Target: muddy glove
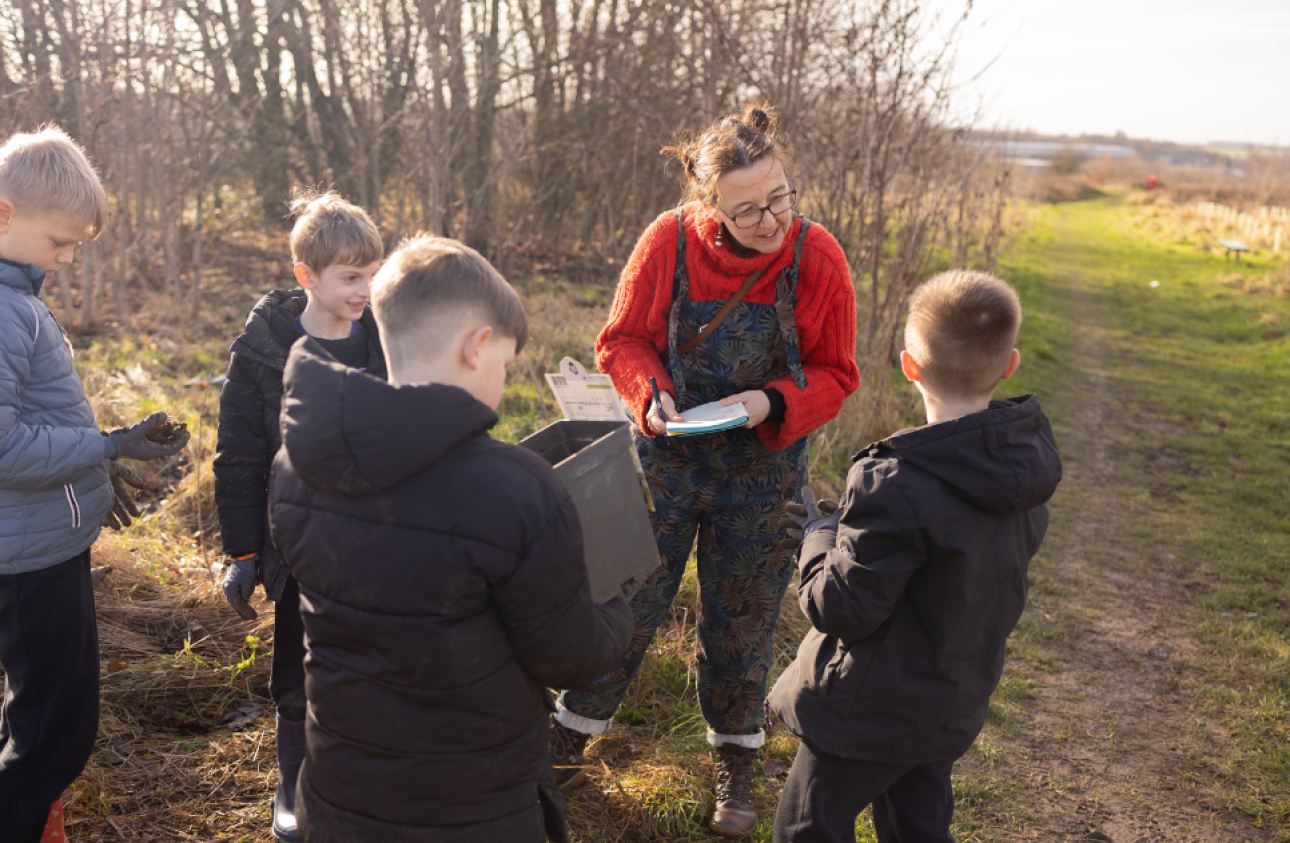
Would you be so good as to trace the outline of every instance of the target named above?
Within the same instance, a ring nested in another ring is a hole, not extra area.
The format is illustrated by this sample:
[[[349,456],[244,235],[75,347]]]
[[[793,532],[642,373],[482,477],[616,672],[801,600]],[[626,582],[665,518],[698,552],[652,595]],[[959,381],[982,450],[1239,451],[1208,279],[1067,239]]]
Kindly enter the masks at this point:
[[[173,455],[182,450],[189,440],[189,432],[185,429],[180,429],[163,443],[156,441],[156,437],[149,438],[155,429],[168,422],[167,413],[159,412],[151,415],[142,421],[130,427],[120,428],[104,433],[112,442],[118,452],[111,459],[122,459],[149,460]]]
[[[139,517],[140,511],[135,500],[135,495],[131,488],[138,489],[146,488],[145,482],[133,472],[115,460],[109,460],[109,475],[114,493],[114,500],[112,508],[102,522],[103,526],[118,531],[130,526],[133,518]]]
[[[257,583],[256,568],[258,560],[258,553],[232,561],[226,568],[221,585],[222,590],[231,607],[244,619],[253,620],[259,616],[248,601],[253,595]]]
[[[797,550],[809,535],[821,529],[837,530],[841,515],[836,502],[827,500],[816,502],[814,492],[808,487],[804,486],[801,493],[802,503],[795,502],[787,504],[785,510],[787,514],[779,523],[780,528],[785,529],[789,537],[780,541],[779,548],[786,550]]]

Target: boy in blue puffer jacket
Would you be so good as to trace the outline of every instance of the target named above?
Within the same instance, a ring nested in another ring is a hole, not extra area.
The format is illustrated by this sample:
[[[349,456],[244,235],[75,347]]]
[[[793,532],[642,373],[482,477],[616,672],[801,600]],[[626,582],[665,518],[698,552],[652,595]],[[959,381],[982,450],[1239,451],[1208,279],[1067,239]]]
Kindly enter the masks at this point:
[[[0,148],[0,662],[6,681],[0,737],[0,835],[6,843],[37,843],[53,803],[82,770],[94,745],[98,718],[98,648],[88,550],[114,507],[113,476],[119,475],[118,458],[151,459],[179,452],[187,436],[163,447],[145,439],[164,416],[161,412],[132,427],[101,433],[72,363],[70,342],[39,294],[46,274],[70,265],[79,242],[97,237],[106,223],[107,203],[103,189],[85,154],[60,130],[48,127],[36,133],[15,135]]]

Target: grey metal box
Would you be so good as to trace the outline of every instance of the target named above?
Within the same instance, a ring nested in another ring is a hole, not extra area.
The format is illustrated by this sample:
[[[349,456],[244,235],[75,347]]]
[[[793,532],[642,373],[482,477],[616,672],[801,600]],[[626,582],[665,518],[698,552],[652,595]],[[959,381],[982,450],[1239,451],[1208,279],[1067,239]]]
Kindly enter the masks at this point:
[[[649,519],[641,474],[628,423],[615,421],[581,421],[561,420],[541,429],[517,444],[544,457],[553,467],[575,503],[583,532],[586,562],[593,599],[600,604],[620,594],[630,597],[648,575],[658,569],[660,558]]]

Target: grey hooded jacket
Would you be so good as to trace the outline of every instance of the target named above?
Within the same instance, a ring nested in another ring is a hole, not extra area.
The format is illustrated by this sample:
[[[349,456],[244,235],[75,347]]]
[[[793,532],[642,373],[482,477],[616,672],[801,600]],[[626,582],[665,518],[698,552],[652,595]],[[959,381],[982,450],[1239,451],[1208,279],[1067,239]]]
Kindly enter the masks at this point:
[[[44,274],[40,269],[0,259],[0,576],[44,569],[65,561],[87,549],[98,537],[101,522],[112,506],[113,494],[106,467],[111,444],[101,433],[72,362],[71,348],[61,327],[39,296]]]

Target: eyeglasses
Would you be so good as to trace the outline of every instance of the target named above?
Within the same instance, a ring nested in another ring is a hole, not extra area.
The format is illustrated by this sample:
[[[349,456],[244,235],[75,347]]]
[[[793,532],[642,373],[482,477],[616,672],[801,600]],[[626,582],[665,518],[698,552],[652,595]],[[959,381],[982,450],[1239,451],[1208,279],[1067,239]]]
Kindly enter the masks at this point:
[[[736,215],[732,215],[722,209],[722,211],[734,224],[737,229],[747,229],[759,225],[763,219],[764,213],[768,212],[775,216],[781,215],[795,206],[797,191],[793,189],[776,197],[766,206],[752,208],[742,211]]]

